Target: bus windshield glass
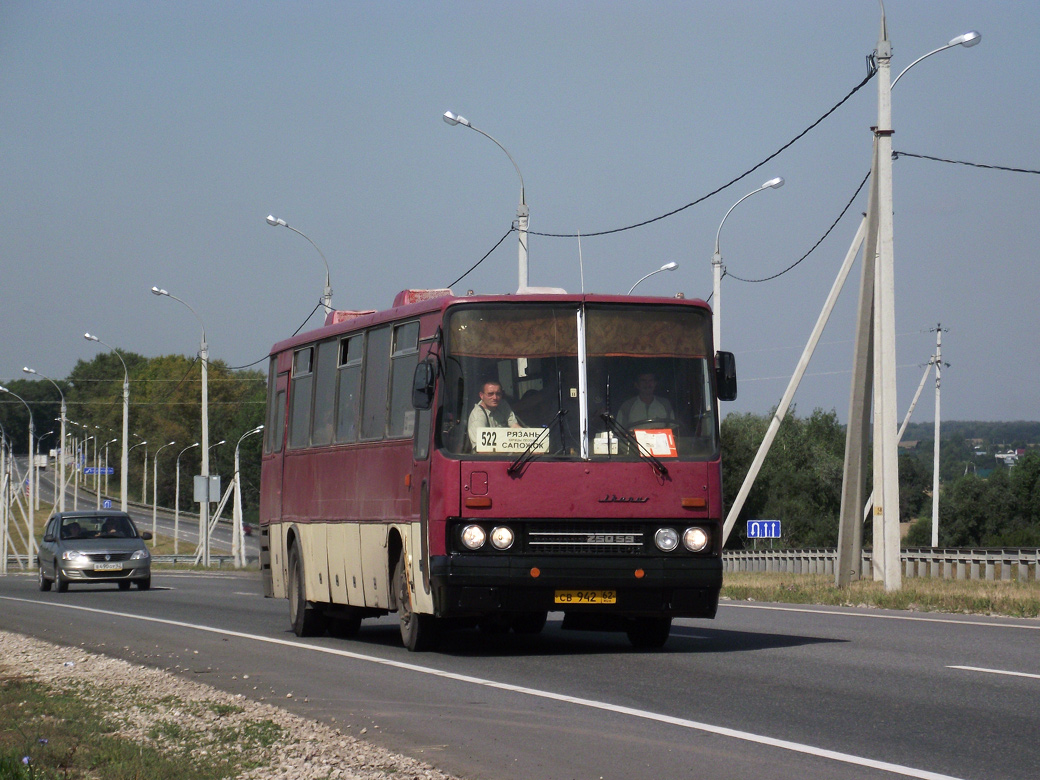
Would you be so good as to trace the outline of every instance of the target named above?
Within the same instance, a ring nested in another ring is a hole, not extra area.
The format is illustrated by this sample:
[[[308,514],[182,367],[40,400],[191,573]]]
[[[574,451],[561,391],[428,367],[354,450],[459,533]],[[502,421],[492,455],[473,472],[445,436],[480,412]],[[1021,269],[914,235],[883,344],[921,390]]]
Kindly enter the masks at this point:
[[[718,457],[718,420],[714,398],[710,315],[706,310],[688,305],[581,304],[561,303],[470,304],[450,308],[444,331],[444,383],[438,413],[438,446],[453,455],[476,459],[500,459],[525,453],[544,459],[634,460],[651,455],[662,460],[711,460]]]

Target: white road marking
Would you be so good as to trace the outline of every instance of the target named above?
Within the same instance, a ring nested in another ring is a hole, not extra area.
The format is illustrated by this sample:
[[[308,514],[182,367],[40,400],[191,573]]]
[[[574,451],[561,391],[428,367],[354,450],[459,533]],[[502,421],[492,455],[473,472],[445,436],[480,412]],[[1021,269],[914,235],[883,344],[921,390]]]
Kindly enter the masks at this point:
[[[964,780],[956,777],[752,733],[639,709],[500,682],[334,648],[316,646],[300,642],[233,631],[208,626],[73,605],[10,597],[0,596],[0,600],[89,612],[111,617],[119,617],[191,629],[214,634],[316,652],[446,679],[628,716],[780,749],[923,780]]]
[[[868,612],[852,612],[822,609],[814,609],[769,605],[751,604],[728,602],[720,602],[720,607],[731,607],[735,608],[804,613],[816,615],[827,615],[845,617],[924,622],[988,628],[1003,628],[1033,630],[1040,630],[1040,622],[1033,624],[992,623],[944,618],[935,618],[912,615],[879,614]]]
[[[953,665],[946,668],[968,671],[1001,675],[1027,678],[1040,680],[1040,674],[1036,674],[978,667]]]

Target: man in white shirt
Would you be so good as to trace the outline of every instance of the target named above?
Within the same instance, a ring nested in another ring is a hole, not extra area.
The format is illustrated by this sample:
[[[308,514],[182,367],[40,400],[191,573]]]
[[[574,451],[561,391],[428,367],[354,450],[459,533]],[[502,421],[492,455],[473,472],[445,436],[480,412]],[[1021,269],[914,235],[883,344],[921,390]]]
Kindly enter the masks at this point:
[[[645,421],[656,421],[671,420],[675,417],[671,404],[667,399],[654,395],[657,383],[655,374],[649,372],[638,375],[635,384],[638,395],[622,403],[617,416],[618,422],[627,428],[633,424]]]
[[[479,394],[480,401],[475,405],[468,418],[467,432],[471,443],[474,447],[479,439],[479,429],[486,428],[521,427],[515,415],[505,400],[502,385],[496,381],[490,380],[484,383]]]

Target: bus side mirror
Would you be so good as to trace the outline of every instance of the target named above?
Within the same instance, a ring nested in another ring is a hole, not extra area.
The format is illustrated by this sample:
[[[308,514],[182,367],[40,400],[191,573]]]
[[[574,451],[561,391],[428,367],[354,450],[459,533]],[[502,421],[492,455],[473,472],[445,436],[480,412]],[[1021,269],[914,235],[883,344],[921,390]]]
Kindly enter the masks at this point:
[[[435,366],[429,362],[419,362],[416,367],[413,377],[412,392],[412,403],[414,408],[418,410],[426,410],[431,407],[433,400],[436,376]]]
[[[735,362],[735,356],[730,352],[718,351],[716,355],[715,363],[717,394],[720,401],[734,401],[737,397],[737,382]]]

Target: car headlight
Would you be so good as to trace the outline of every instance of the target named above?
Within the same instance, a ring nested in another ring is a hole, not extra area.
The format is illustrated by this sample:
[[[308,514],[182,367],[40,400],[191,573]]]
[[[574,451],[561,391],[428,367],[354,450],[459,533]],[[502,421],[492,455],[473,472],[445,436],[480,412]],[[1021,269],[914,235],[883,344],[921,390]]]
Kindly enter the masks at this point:
[[[705,529],[698,527],[690,527],[684,532],[683,539],[684,546],[691,552],[700,552],[707,548],[711,537]]]
[[[665,527],[657,530],[654,538],[656,546],[661,550],[665,552],[670,552],[676,549],[678,545],[678,534],[673,528]]]
[[[150,553],[146,550],[136,550],[131,556],[131,560],[135,560],[150,559]]]
[[[491,542],[492,546],[499,550],[505,550],[510,548],[514,541],[514,532],[509,528],[504,526],[500,526],[493,529],[491,533]]]
[[[468,525],[463,528],[460,535],[461,542],[467,548],[471,550],[478,550],[483,546],[486,540],[486,533],[482,527],[478,525]]]
[[[67,550],[62,553],[62,560],[74,562],[84,562],[89,561],[89,556],[84,552],[76,550]]]

